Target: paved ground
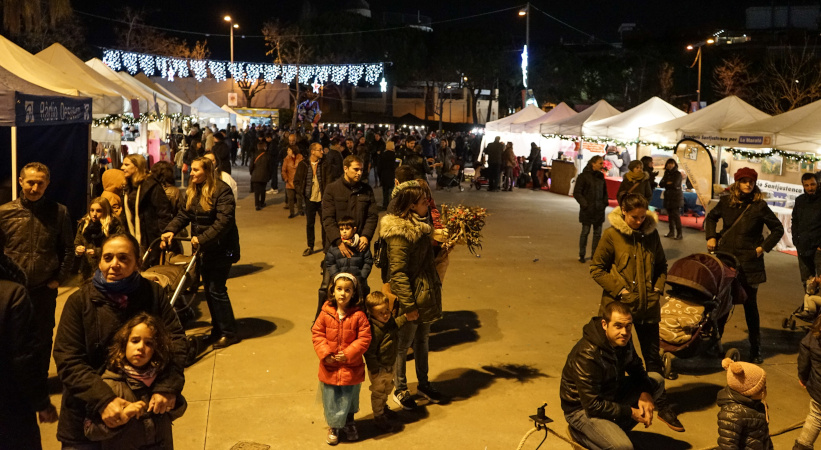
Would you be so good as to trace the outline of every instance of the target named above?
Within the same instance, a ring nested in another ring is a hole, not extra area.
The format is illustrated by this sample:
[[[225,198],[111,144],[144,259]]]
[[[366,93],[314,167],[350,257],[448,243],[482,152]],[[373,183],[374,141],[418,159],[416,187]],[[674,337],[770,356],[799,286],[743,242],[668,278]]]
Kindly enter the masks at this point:
[[[430,378],[454,398],[449,405],[421,405],[416,412],[402,413],[403,430],[390,434],[378,434],[372,422],[368,389],[363,386],[359,415],[361,448],[480,449],[514,448],[533,423],[527,418],[544,402],[558,432],[565,436],[566,428],[558,400],[559,379],[567,353],[581,335],[581,328],[597,310],[601,291],[590,278],[587,265],[576,262],[578,236],[577,207],[572,198],[528,190],[494,193],[472,191],[435,193],[438,203],[456,202],[487,207],[492,214],[484,231],[485,245],[480,258],[459,247],[453,254],[444,287],[445,319],[435,325],[431,339]],[[227,450],[242,441],[278,448],[326,448],[321,403],[317,401],[317,359],[312,348],[309,330],[315,309],[321,254],[301,257],[305,244],[304,218],[287,219],[282,193],[268,199],[268,207],[256,213],[244,169],[239,169],[240,198],[237,212],[243,256],[227,286],[243,330],[243,343],[209,354],[186,371],[185,395],[190,404],[187,414],[174,424],[177,450],[202,449]],[[765,363],[768,374],[771,430],[776,431],[803,420],[809,398],[796,379],[796,356],[800,333],[781,330],[780,321],[802,301],[795,256],[773,253],[766,255],[769,281],[760,290]],[[677,405],[688,432],[675,434],[660,422],[633,434],[640,448],[699,449],[714,447],[717,438],[715,395],[726,381],[718,360],[676,361],[683,375],[668,384],[669,395]],[[686,228],[684,241],[663,240],[670,261],[704,249],[703,234]],[[725,346],[737,346],[747,356],[746,331],[742,310],[737,310],[728,323]],[[44,448],[57,449],[54,426],[42,426]],[[788,448],[797,435],[796,430],[774,438],[776,448]],[[203,305],[204,316],[190,333],[207,331],[208,311]],[[549,436],[543,448],[571,448],[553,436]],[[524,448],[535,448],[543,434],[532,435]],[[62,289],[57,313],[71,289]],[[412,366],[408,372],[412,393],[416,388]],[[376,287],[378,273],[369,278]],[[52,400],[59,406],[59,393]]]

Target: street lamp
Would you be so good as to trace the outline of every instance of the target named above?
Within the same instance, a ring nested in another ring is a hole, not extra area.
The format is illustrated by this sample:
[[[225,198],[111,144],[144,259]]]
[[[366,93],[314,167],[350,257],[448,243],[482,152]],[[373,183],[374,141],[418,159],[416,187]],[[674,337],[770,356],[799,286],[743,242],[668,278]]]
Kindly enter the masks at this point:
[[[233,23],[231,16],[225,15],[224,20],[230,24],[230,60],[232,64],[234,61],[234,43],[233,30],[239,27],[237,23]]]
[[[698,70],[697,93],[697,103],[700,108],[701,84],[702,60],[702,47],[706,45],[712,44],[716,41],[711,38],[693,45],[689,45],[686,47],[688,51],[689,50],[697,49],[696,57],[692,65],[690,66],[691,68],[698,64]]]
[[[537,100],[533,97],[532,92],[528,87],[528,76],[527,72],[528,68],[528,51],[529,45],[530,13],[531,5],[528,1],[523,9],[519,10],[518,15],[526,17],[526,42],[521,56],[522,60],[521,66],[522,68],[523,83],[526,94],[525,106],[532,104],[537,105]]]

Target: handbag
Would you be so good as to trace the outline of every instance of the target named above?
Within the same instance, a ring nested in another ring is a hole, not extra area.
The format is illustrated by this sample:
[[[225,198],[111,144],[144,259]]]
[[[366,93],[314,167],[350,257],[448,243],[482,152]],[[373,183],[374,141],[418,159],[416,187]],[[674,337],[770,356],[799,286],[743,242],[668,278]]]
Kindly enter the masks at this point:
[[[383,239],[379,238],[374,242],[373,257],[374,265],[378,268],[385,268],[387,265],[387,243]]]

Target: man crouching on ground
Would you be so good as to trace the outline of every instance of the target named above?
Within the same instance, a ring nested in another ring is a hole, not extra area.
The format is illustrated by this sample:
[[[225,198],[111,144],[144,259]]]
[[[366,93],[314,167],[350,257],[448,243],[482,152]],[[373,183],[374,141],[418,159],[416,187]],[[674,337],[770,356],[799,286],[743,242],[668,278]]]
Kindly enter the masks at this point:
[[[581,444],[590,449],[633,449],[633,445],[626,433],[641,422],[648,428],[653,420],[655,402],[664,391],[664,379],[657,373],[647,373],[632,343],[632,316],[629,308],[620,302],[614,301],[605,306],[602,317],[593,318],[583,329],[583,337],[570,352],[563,370],[560,389],[561,405],[569,426],[570,434]]]

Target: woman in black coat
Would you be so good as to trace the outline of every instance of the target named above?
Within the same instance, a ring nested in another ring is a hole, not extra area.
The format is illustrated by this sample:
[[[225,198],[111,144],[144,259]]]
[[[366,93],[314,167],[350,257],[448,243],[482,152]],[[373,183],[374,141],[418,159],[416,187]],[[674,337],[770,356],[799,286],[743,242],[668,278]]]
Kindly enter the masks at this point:
[[[192,236],[191,241],[192,246],[197,247],[200,257],[200,267],[207,303],[212,316],[212,336],[214,348],[223,348],[238,342],[237,327],[226,284],[231,265],[239,260],[240,256],[239,238],[235,220],[235,201],[231,188],[225,183],[215,177],[214,163],[209,158],[198,158],[192,162],[190,183],[187,189],[185,206],[165,229],[162,237],[165,246],[169,245],[174,235],[182,230],[190,223]]]
[[[675,159],[670,157],[665,164],[665,172],[659,185],[664,189],[664,200],[663,204],[668,216],[669,233],[664,236],[678,240],[682,240],[682,228],[680,214],[683,205],[682,176]]]
[[[56,436],[64,447],[99,448],[99,443],[91,442],[85,437],[83,423],[89,413],[99,413],[106,424],[112,429],[128,422],[122,409],[129,404],[126,400],[117,397],[101,376],[106,364],[111,339],[119,328],[138,313],[145,312],[157,316],[164,324],[171,336],[174,358],[166,371],[154,381],[152,387],[155,393],[149,405],[149,411],[159,415],[175,408],[177,396],[182,392],[184,381],[183,367],[187,346],[184,331],[162,288],[157,284],[141,277],[138,271],[140,263],[139,245],[132,236],[120,234],[109,237],[103,244],[100,264],[92,279],[87,281],[68,298],[62,313],[55,340],[53,355],[63,387],[62,404]]]
[[[160,237],[162,231],[173,218],[173,208],[163,188],[148,170],[145,158],[136,154],[126,155],[121,168],[126,178],[122,211],[120,219],[130,234],[136,238],[140,245],[140,253],[144,253],[152,242]],[[150,255],[148,261],[143,261],[144,266],[153,265],[159,255],[157,251],[156,256]]]
[[[593,231],[593,238],[591,255],[595,253],[602,231],[602,227],[605,217],[605,211],[608,204],[608,197],[606,185],[602,171],[604,159],[598,155],[591,158],[584,170],[577,176],[573,196],[580,206],[579,221],[583,225],[580,237],[579,260],[584,264],[588,237],[592,225]]]
[[[766,275],[763,254],[772,250],[782,237],[784,230],[781,223],[763,199],[762,193],[756,185],[757,177],[755,170],[746,167],[738,170],[734,176],[735,183],[728,188],[730,195],[721,198],[717,206],[709,212],[705,220],[705,226],[708,251],[719,251],[733,254],[739,261],[743,274],[741,281],[747,297],[744,307],[751,349],[750,360],[755,363],[763,362],[760,351],[760,320],[757,305],[757,297],[758,285],[766,281]],[[719,219],[723,220],[723,229],[718,233],[716,227]],[[765,224],[770,232],[766,239],[762,235]]]

